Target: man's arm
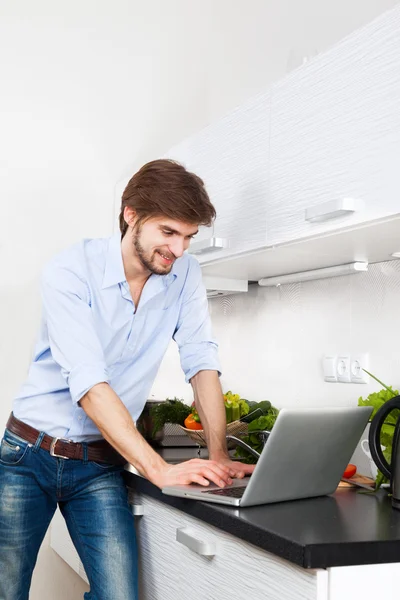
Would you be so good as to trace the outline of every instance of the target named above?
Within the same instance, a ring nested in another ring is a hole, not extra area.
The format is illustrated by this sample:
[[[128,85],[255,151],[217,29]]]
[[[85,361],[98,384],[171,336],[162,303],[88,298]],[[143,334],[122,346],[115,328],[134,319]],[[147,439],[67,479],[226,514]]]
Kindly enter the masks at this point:
[[[99,383],[91,388],[80,400],[80,404],[83,409],[97,426],[105,439],[131,464],[135,466],[140,473],[160,488],[169,485],[196,483],[203,485],[208,485],[210,480],[217,485],[223,486],[232,482],[230,476],[234,475],[232,468],[215,460],[208,461],[197,459],[186,461],[178,465],[169,465],[155,452],[138,431],[127,409],[118,396],[107,383]]]
[[[228,458],[228,454],[226,442],[226,416],[222,391],[217,371],[207,370],[201,370],[190,381],[192,386],[197,410],[206,435],[210,458],[216,460]]]
[[[233,477],[242,477],[246,474],[251,474],[254,469],[254,465],[248,465],[235,461],[231,461],[227,451],[226,436],[226,417],[222,391],[217,371],[207,370],[201,370],[196,375],[191,378],[190,382],[193,388],[196,406],[202,424],[205,432],[210,458],[228,467]]]

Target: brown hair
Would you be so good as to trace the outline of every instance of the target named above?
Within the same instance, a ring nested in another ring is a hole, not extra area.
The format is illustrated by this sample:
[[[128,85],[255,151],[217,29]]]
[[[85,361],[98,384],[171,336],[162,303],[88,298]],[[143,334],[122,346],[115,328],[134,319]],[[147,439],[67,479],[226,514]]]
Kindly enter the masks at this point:
[[[182,165],[175,161],[168,159],[158,159],[144,165],[130,180],[123,192],[119,220],[120,230],[123,238],[127,230],[128,226],[124,219],[124,210],[127,206],[136,211],[138,219],[137,224],[139,225],[149,218],[162,216],[192,224],[210,226],[216,215],[216,211],[209,198],[201,178],[185,169]]]

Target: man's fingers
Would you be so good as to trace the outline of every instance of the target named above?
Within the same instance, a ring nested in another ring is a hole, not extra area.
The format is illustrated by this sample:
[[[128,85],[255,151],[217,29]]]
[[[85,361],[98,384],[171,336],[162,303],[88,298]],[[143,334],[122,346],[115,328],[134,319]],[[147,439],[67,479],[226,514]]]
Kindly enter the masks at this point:
[[[184,482],[188,484],[189,484],[193,482],[204,486],[208,486],[209,485],[209,481],[205,478],[197,474],[195,474],[191,473],[188,478],[188,481]]]
[[[227,482],[223,479],[219,473],[212,469],[211,468],[203,467],[200,472],[201,476],[202,475],[217,485],[221,487],[225,486]]]
[[[206,486],[211,482],[220,487],[224,487],[233,483],[231,477],[241,478],[253,472],[255,466],[241,463],[235,463],[228,460],[227,463],[212,460],[192,459],[178,465],[170,467],[170,474],[176,473],[175,477],[179,477],[174,482],[186,484],[195,483]]]
[[[210,471],[215,474],[211,480],[218,485],[221,485],[221,480],[223,484],[231,484],[232,480],[230,476],[230,468],[222,464],[215,461],[207,461],[199,459],[195,459],[192,461],[186,461],[191,464],[192,468],[194,467],[201,472],[200,473],[204,474],[204,469],[207,469],[207,478],[210,473]]]
[[[211,462],[211,464],[207,464],[207,467],[213,471],[219,478],[225,482],[225,483],[230,484],[232,483],[232,479],[231,479],[229,474],[229,470],[224,469],[217,463],[212,464]]]

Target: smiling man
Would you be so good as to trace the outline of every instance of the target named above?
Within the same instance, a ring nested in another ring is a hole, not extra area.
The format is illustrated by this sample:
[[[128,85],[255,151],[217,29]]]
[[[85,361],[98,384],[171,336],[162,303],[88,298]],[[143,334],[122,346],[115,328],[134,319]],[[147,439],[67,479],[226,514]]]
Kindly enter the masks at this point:
[[[43,315],[40,331],[28,377],[15,402],[0,448],[0,597],[9,600],[26,600],[38,551],[55,509],[59,505],[90,582],[91,590],[85,597],[92,600],[137,600],[137,554],[134,524],[122,475],[125,463],[129,462],[158,487],[189,483],[226,485],[231,479],[251,472],[255,467],[231,461],[227,453],[225,437],[226,425],[216,345],[212,338],[206,295],[197,261],[185,252],[200,225],[210,225],[216,214],[201,179],[174,161],[158,160],[147,164],[132,177],[123,194],[120,218],[120,233],[110,238],[85,240],[56,256],[44,269],[42,281]],[[193,388],[196,405],[207,437],[210,460],[196,459],[172,466],[164,462],[137,431],[135,423],[142,411],[160,364],[171,339],[178,344],[182,368]]]

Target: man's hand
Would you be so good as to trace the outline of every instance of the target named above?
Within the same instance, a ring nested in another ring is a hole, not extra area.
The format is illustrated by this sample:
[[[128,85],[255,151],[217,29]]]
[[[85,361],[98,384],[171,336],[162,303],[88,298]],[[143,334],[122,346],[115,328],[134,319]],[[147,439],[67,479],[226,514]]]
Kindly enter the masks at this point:
[[[193,483],[208,486],[210,481],[221,487],[232,484],[232,477],[241,478],[253,472],[255,465],[248,465],[234,461],[231,461],[228,457],[217,461],[213,460],[193,459],[183,462],[177,465],[168,465],[153,481],[158,487],[162,488],[166,486],[181,485],[185,485]]]
[[[233,461],[227,457],[222,459],[218,460],[218,464],[222,465],[228,468],[230,473],[230,476],[234,478],[242,478],[246,475],[251,475],[254,470],[256,465],[254,464],[249,465],[249,464],[242,463],[238,461]]]

